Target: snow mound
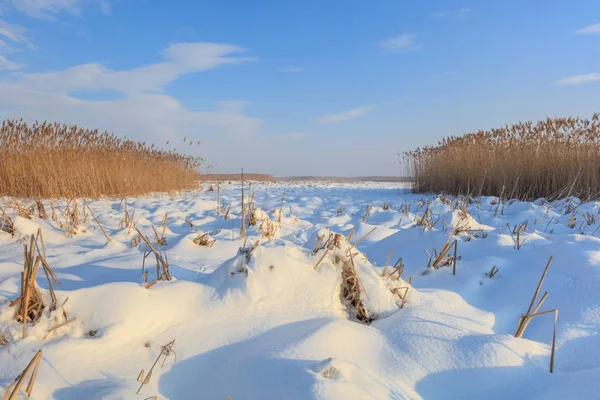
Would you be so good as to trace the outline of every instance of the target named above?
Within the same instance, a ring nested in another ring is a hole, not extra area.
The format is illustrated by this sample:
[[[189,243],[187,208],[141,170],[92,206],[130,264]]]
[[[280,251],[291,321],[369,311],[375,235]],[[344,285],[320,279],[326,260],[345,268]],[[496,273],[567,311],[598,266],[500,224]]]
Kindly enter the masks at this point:
[[[248,301],[278,304],[301,304],[305,306],[329,308],[341,313],[345,308],[351,319],[369,323],[373,320],[387,316],[397,311],[401,305],[401,298],[392,290],[401,286],[409,287],[402,279],[385,279],[378,274],[366,256],[351,246],[344,236],[327,230],[321,230],[314,235],[323,237],[326,233],[331,240],[311,250],[283,240],[275,240],[260,245],[258,241],[251,245],[249,242],[238,250],[238,254],[224,263],[207,278],[206,283],[216,289],[220,296],[225,297],[240,293],[247,297]]]

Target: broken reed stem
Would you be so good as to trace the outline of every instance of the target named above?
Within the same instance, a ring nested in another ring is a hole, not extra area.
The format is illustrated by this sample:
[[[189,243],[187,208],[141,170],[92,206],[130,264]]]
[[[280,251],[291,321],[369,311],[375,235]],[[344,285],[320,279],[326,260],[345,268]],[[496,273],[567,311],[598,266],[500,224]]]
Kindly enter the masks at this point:
[[[161,240],[164,244],[165,241],[165,237],[166,231],[167,226],[168,212],[165,212],[165,215],[163,221],[163,225],[161,235]]]
[[[351,247],[355,248],[367,237],[378,228],[376,227],[374,227],[366,234],[352,245]]]
[[[218,196],[217,207],[216,214],[219,215],[221,214],[221,209],[220,192],[220,182],[217,182],[217,198]]]
[[[388,255],[387,259],[385,263],[384,269],[382,275],[382,276],[386,276],[386,272],[391,258],[393,252],[393,248],[391,248]]]
[[[331,243],[332,234],[331,233],[326,243],[326,248],[324,253],[317,262],[313,268],[313,270],[316,270],[319,266],[325,257],[328,253],[330,249]]]
[[[454,243],[454,248],[453,265],[453,275],[456,275],[456,270],[457,252],[457,240],[455,240]]]
[[[525,315],[521,315],[515,336],[515,337],[522,338],[527,327],[533,318],[551,313],[554,313],[554,323],[551,354],[550,363],[550,373],[553,373],[554,368],[556,341],[556,330],[558,315],[558,310],[554,309],[540,312],[539,310],[549,294],[546,291],[534,308],[534,306],[552,261],[553,257],[551,256],[545,268],[537,287],[529,307]]]
[[[169,270],[168,264],[164,258],[162,257],[161,253],[156,250],[148,238],[135,226],[135,229],[144,242],[147,244],[151,251],[155,254],[157,261],[157,280],[161,280],[163,278],[166,280],[171,281],[171,276]],[[162,267],[163,272],[160,274],[159,270],[159,266]],[[166,256],[166,251],[165,254]]]
[[[281,228],[282,211],[283,207],[284,197],[285,193],[282,194],[280,209],[278,220],[279,225]]]
[[[242,200],[241,198],[242,213],[241,224],[240,237],[243,238],[245,237],[245,207],[244,200],[245,202],[244,195],[244,176],[243,169],[242,167],[241,180],[241,186]]]
[[[77,320],[78,318],[79,317],[75,317],[62,323],[55,326],[47,330],[46,334],[44,335],[43,339],[46,339],[49,334],[60,328]]]
[[[6,392],[3,396],[3,400],[16,400],[20,390],[30,372],[32,371],[32,373],[24,393],[28,394],[27,395],[28,400],[32,393],[37,373],[41,360],[42,354],[42,350],[39,350],[29,363],[27,366],[7,388]]]
[[[106,232],[96,217],[89,205],[86,201],[87,200],[83,199],[84,205],[86,206],[93,218],[96,223],[97,224],[104,235],[108,244],[111,240],[111,239]]]
[[[164,355],[163,366],[166,359],[171,353],[174,345],[175,339],[166,345],[161,347],[161,351],[155,361],[145,378],[141,383],[136,393],[137,395],[141,391],[142,387],[149,382],[152,375],[153,370],[162,356]],[[143,369],[138,376],[138,380],[143,374]]]
[[[538,285],[525,315],[522,316],[519,325],[515,334],[515,337],[522,337],[525,329],[528,323],[525,321],[531,317],[531,313],[544,281],[550,266],[553,259],[552,255],[548,261]]]

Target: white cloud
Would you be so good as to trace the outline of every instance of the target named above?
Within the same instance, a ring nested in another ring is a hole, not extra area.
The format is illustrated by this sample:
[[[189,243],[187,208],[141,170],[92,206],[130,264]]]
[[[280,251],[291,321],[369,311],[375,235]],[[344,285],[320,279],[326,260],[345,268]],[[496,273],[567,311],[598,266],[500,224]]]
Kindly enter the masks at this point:
[[[85,5],[92,3],[97,5],[104,14],[109,14],[111,10],[110,3],[106,0],[3,0],[9,3],[17,10],[24,13],[33,18],[48,19],[53,19],[60,14],[70,14],[76,16],[81,16]]]
[[[336,123],[346,121],[360,117],[365,115],[374,109],[375,107],[374,105],[371,105],[362,107],[345,111],[339,113],[329,114],[319,117],[315,121],[323,124]]]
[[[554,82],[557,85],[577,85],[594,82],[600,81],[600,73],[591,73],[589,74],[572,76],[566,77]]]
[[[4,20],[0,20],[0,35],[6,39],[12,42],[18,43],[29,44],[30,43],[26,36],[26,28],[18,25],[10,24]]]
[[[416,40],[416,35],[407,33],[388,39],[378,44],[379,47],[386,51],[392,51],[413,50],[418,48]]]
[[[0,71],[5,70],[17,70],[23,67],[21,66],[23,65],[16,63],[12,62],[6,59],[5,57],[0,54]]]
[[[112,70],[101,64],[93,63],[79,65],[58,71],[24,74],[21,79],[31,86],[41,90],[60,90],[67,92],[82,90],[113,90],[124,93],[151,92],[161,92],[166,84],[175,80],[185,74],[203,71],[225,65],[238,65],[245,62],[257,60],[253,57],[236,57],[230,55],[246,51],[240,47],[226,44],[207,43],[199,42],[197,43],[179,43],[171,45],[163,51],[166,61],[141,67],[131,70]]]
[[[4,20],[0,20],[0,70],[16,70],[21,68],[24,66],[18,63],[12,62],[7,59],[4,54],[11,53],[22,47],[26,46],[30,49],[35,48],[26,37],[26,28],[14,24],[10,24]]]
[[[36,120],[56,121],[109,131],[136,139],[161,143],[167,140],[185,136],[199,139],[214,135],[227,134],[245,136],[257,134],[262,126],[262,120],[243,115],[240,110],[241,102],[236,103],[238,110],[232,110],[233,103],[229,103],[230,109],[190,110],[177,99],[163,93],[165,85],[187,74],[202,71],[224,65],[233,65],[248,61],[250,57],[229,57],[230,53],[242,51],[238,46],[209,43],[181,43],[172,45],[163,52],[167,61],[130,70],[112,70],[96,63],[80,65],[58,71],[39,73],[17,73],[0,81],[0,114],[9,118],[24,118],[29,121]],[[89,92],[118,91],[123,96],[119,99],[98,101],[77,97],[71,93],[77,91]]]
[[[576,31],[575,33],[578,34],[600,34],[600,23],[598,23],[588,26]]]

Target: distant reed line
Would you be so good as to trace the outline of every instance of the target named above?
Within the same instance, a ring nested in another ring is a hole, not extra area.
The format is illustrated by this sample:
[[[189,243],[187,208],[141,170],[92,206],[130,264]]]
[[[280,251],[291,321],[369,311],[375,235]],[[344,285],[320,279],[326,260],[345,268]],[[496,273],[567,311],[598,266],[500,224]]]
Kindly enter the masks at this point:
[[[200,158],[158,149],[154,144],[148,146],[144,143],[121,139],[112,134],[56,123],[35,123],[30,126],[22,120],[4,120],[0,129],[0,196],[49,198],[68,197],[130,196],[160,191],[172,191],[196,187],[199,177]]]
[[[413,189],[418,192],[445,192],[451,194],[481,194],[526,199],[567,197],[571,194],[586,199],[597,198],[600,193],[600,115],[596,112],[591,119],[572,118],[548,118],[537,123],[523,122],[510,126],[445,138],[436,145],[419,148],[403,153],[409,174],[413,178]]]

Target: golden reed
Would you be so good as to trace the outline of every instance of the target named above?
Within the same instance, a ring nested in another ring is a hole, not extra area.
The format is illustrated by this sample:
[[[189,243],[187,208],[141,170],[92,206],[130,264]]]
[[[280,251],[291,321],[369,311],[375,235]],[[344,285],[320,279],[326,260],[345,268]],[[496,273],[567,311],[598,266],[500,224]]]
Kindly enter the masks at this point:
[[[4,196],[49,198],[68,197],[130,196],[159,191],[172,191],[197,187],[201,158],[179,154],[174,151],[160,150],[153,144],[149,147],[144,143],[121,139],[109,133],[56,123],[35,123],[30,127],[22,120],[4,120],[0,129],[0,195]]]
[[[570,118],[550,118],[536,123],[526,122],[500,128],[457,136],[451,136],[442,140],[435,146],[429,146],[403,153],[410,177],[412,177],[414,190],[418,192],[445,192],[452,194],[492,195],[531,200],[542,197],[556,198],[574,195],[586,199],[597,198],[600,193],[600,115],[596,112],[591,119]]]

